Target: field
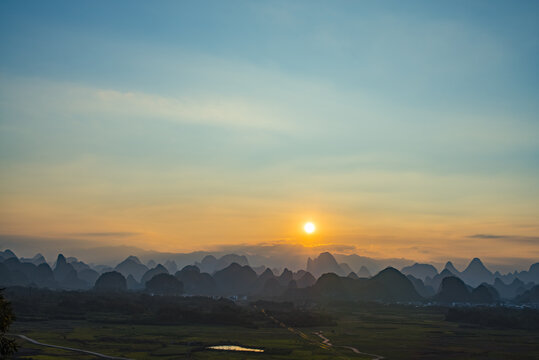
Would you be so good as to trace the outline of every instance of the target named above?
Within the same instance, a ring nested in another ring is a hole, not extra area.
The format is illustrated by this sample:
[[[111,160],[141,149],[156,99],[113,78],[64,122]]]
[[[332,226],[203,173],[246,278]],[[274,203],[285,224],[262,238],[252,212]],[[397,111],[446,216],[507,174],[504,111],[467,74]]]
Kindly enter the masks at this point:
[[[11,333],[23,334],[40,342],[94,351],[108,355],[119,356],[135,359],[352,359],[372,359],[379,355],[388,359],[539,359],[539,331],[484,328],[444,321],[444,309],[378,305],[372,304],[328,304],[325,308],[336,320],[336,326],[296,328],[265,323],[256,328],[233,326],[187,325],[177,326],[131,325],[100,321],[66,320],[34,321],[21,321],[14,323]],[[21,347],[17,359],[58,359],[63,358],[94,359],[94,357],[63,350],[42,347],[19,340]],[[232,344],[264,349],[265,353],[241,353],[210,351],[206,347],[221,344]],[[323,338],[314,332],[320,332],[332,345],[323,344]],[[359,354],[347,347],[352,347],[361,352],[374,355]]]

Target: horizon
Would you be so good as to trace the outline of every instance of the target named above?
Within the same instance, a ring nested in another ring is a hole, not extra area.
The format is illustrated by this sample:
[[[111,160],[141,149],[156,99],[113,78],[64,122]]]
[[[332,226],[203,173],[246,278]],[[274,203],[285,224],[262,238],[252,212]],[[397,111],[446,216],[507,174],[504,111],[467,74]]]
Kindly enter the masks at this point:
[[[161,2],[159,7],[143,2],[94,2],[83,5],[63,1],[29,2],[4,1],[0,6],[0,185],[0,246],[28,256],[36,252],[124,246],[163,253],[232,250],[272,254],[272,247],[287,246],[297,257],[323,251],[381,259],[400,258],[420,263],[442,264],[449,260],[459,266],[476,257],[496,268],[524,270],[539,259],[539,77],[538,3],[464,2],[445,4],[388,2],[372,4],[345,2],[285,2],[255,3],[246,1],[189,3]],[[303,226],[310,221],[317,229],[308,235]]]

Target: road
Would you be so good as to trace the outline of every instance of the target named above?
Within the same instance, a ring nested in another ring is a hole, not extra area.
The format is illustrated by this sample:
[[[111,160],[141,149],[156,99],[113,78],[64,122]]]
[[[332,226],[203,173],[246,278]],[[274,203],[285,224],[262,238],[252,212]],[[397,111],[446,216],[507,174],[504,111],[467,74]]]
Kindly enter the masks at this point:
[[[115,360],[133,360],[127,358],[110,356],[102,354],[95,352],[79,349],[73,348],[54,345],[42,343],[33,339],[30,338],[24,335],[15,335],[22,339],[34,344],[37,345],[54,348],[77,352],[98,357],[106,359]]]
[[[373,354],[362,352],[355,348],[356,347],[348,346],[337,346],[339,347],[348,349],[354,352],[354,353],[368,356],[372,356],[372,360],[380,360],[384,359],[384,357],[380,355]],[[330,347],[334,346],[329,339],[325,336],[324,336],[322,331],[312,333],[314,334],[321,338],[323,341],[322,343]]]

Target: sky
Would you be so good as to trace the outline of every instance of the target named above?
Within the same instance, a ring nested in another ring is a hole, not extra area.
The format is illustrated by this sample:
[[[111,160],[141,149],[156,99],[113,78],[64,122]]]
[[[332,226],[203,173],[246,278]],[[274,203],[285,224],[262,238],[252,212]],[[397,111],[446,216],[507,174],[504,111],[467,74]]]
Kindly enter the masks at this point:
[[[291,244],[384,258],[404,257],[421,261],[479,257],[517,265],[539,259],[539,5],[536,1],[367,2],[347,1],[91,1],[7,1],[0,2],[0,235],[56,240],[104,245],[128,245],[156,251],[208,250],[232,245]],[[309,236],[301,230],[307,220],[316,223],[317,231]]]

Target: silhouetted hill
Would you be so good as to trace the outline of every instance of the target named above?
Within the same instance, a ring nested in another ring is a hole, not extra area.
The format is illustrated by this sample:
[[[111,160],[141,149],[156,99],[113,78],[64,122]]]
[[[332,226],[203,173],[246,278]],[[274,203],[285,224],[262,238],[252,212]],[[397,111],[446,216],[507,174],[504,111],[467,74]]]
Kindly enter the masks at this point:
[[[470,301],[470,294],[465,284],[461,279],[454,276],[450,276],[443,279],[441,283],[440,288],[438,292],[433,299],[438,302],[443,303],[450,303],[457,302],[461,303]]]
[[[512,299],[521,294],[533,286],[531,282],[529,286],[528,286],[522,281],[516,277],[510,284],[506,284],[499,278],[495,278],[493,286],[498,292],[501,298],[506,299]]]
[[[483,264],[480,259],[474,258],[463,272],[460,273],[459,276],[464,282],[471,286],[475,287],[483,283],[487,283],[492,284],[494,280],[494,276]]]
[[[403,274],[394,268],[388,267],[370,279],[366,283],[367,299],[382,301],[399,302],[416,301],[423,300],[415,289],[411,281]]]
[[[451,261],[448,261],[445,266],[444,269],[446,269],[454,275],[457,276],[461,273],[454,267],[454,266]]]
[[[236,263],[232,263],[226,268],[216,272],[213,277],[216,282],[220,292],[226,295],[246,295],[250,293],[253,286],[257,280],[257,275],[248,265],[242,266]]]
[[[344,275],[352,273],[353,271],[348,264],[344,263],[340,263],[339,266],[339,267]]]
[[[444,279],[448,277],[456,276],[455,274],[451,273],[448,269],[444,269],[443,271],[435,276],[431,279],[427,278],[424,282],[426,286],[430,286],[435,291],[440,288],[440,286],[443,280]]]
[[[289,270],[286,268],[285,268],[282,273],[277,279],[278,281],[281,285],[286,287],[293,279],[293,273]]]
[[[66,258],[61,254],[59,254],[53,271],[55,279],[59,286],[66,289],[81,289],[88,288],[89,284],[80,279],[79,278],[76,271],[72,265],[67,263]]]
[[[248,261],[246,257],[234,254],[228,254],[223,256],[218,259],[212,255],[205,256],[200,263],[196,262],[195,264],[202,272],[206,272],[212,274],[217,271],[221,270],[227,267],[233,263],[236,263],[242,266],[249,265]]]
[[[43,263],[46,263],[46,261],[43,255],[39,253],[34,256],[35,257],[29,258],[20,258],[21,263],[22,262],[26,262],[31,263],[37,266]]]
[[[215,281],[213,277],[207,273],[201,273],[199,268],[195,266],[186,266],[175,274],[176,278],[183,283],[184,291],[186,294],[193,295],[207,295],[205,296],[215,295],[217,292],[217,286]]]
[[[361,266],[361,267],[357,273],[356,273],[359,278],[368,278],[372,277],[371,273],[367,267],[365,266]]]
[[[416,263],[411,266],[407,266],[402,268],[401,272],[406,275],[412,275],[414,278],[424,280],[428,277],[432,278],[438,274],[437,269],[433,266],[429,264],[424,264]]]
[[[127,290],[127,286],[125,277],[120,273],[116,271],[111,271],[113,272],[108,272],[103,274],[96,280],[94,288],[95,291],[104,292],[122,292]]]
[[[305,272],[300,278],[296,280],[296,284],[298,288],[304,288],[309,287],[315,284],[316,282],[316,280],[312,274],[308,272]]]
[[[387,268],[371,279],[353,279],[346,277],[341,277],[333,273],[327,273],[322,275],[313,286],[303,289],[299,289],[292,291],[287,291],[286,296],[291,298],[314,299],[320,298],[325,299],[352,300],[374,301],[403,302],[419,301],[422,299],[408,278],[397,270],[392,268]]]
[[[132,275],[136,281],[141,281],[142,277],[149,269],[144,265],[140,261],[136,256],[130,256],[117,265],[114,270],[119,272],[125,277]]]
[[[428,298],[434,295],[435,293],[434,289],[430,286],[425,285],[421,279],[418,279],[411,275],[407,275],[407,277],[412,283],[415,289],[418,293],[420,295],[425,298]]]
[[[146,282],[146,291],[153,294],[175,296],[180,296],[183,292],[183,283],[174,276],[167,273],[159,273]]]
[[[163,265],[159,264],[153,268],[149,270],[142,276],[141,283],[144,287],[146,283],[146,282],[153,278],[155,276],[159,274],[169,274],[167,269],[166,269]]]
[[[532,288],[519,295],[515,298],[515,301],[519,303],[528,303],[539,304],[539,285],[537,285]]]
[[[172,260],[167,260],[164,265],[166,269],[167,269],[170,274],[175,274],[178,270],[178,268],[176,262]]]
[[[133,275],[129,274],[126,280],[127,289],[130,290],[139,290],[144,289],[144,286],[133,277]]]
[[[355,280],[359,279],[359,278],[356,273],[352,272],[350,272],[347,276],[347,277]]]
[[[500,297],[498,293],[495,288],[489,285],[485,284],[480,284],[477,288],[473,289],[470,295],[470,301],[474,303],[481,304],[488,304],[500,301]]]
[[[316,258],[314,260],[309,257],[307,262],[307,266],[306,270],[310,273],[317,278],[326,273],[332,273],[336,274],[340,276],[345,276],[346,274],[338,264],[334,257],[328,252],[322,253]]]

